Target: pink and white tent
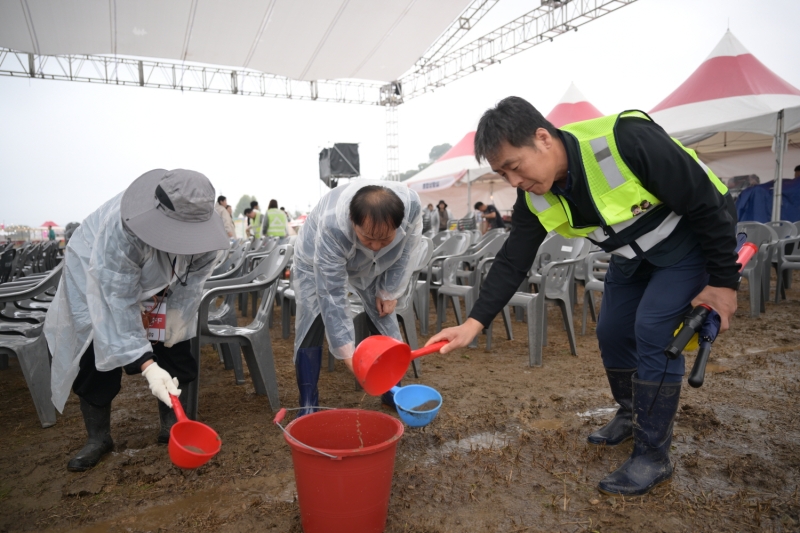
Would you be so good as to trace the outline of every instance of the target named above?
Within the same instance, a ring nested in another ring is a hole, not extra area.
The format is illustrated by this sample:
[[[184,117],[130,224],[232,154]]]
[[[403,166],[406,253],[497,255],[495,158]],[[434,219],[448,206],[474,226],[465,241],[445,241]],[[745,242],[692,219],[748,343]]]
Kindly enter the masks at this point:
[[[545,118],[558,128],[571,123],[602,117],[603,115],[596,107],[589,102],[575,84],[571,83],[569,87],[559,102]]]
[[[703,161],[722,178],[729,178],[736,175],[757,174],[763,182],[771,180],[777,175],[786,178],[792,177],[794,165],[800,164],[800,151],[797,147],[800,140],[800,128],[800,91],[773,72],[748,51],[728,30],[713,51],[690,77],[650,112],[651,117],[671,134],[696,150]],[[776,167],[781,160],[782,168],[779,174]],[[782,146],[783,150],[772,151],[775,146]]]
[[[409,179],[405,183],[419,194],[424,206],[430,203],[435,205],[441,200],[445,200],[455,217],[462,218],[473,212],[473,205],[478,201],[495,205],[503,214],[511,210],[516,199],[516,190],[506,184],[485,162],[477,163],[474,153],[474,143],[475,131],[468,133],[454,146],[433,163]]]
[[[432,164],[406,181],[407,185],[418,193],[424,204],[431,203],[435,205],[443,198],[455,216],[461,218],[472,212],[474,203],[478,201],[494,205],[503,213],[509,213],[516,200],[516,190],[507,185],[485,162],[479,164],[474,157],[474,143],[475,131],[466,134],[459,142]],[[579,121],[602,116],[599,110],[589,103],[575,85],[571,84],[564,96],[547,117],[557,127]]]

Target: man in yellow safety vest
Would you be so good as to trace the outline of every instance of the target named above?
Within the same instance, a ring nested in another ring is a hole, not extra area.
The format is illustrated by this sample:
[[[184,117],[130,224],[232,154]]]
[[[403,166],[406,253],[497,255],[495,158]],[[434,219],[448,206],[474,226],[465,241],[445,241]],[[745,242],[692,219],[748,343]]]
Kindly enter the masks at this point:
[[[643,112],[634,111],[572,124],[556,130],[527,100],[509,96],[484,113],[475,136],[475,158],[487,159],[493,169],[518,190],[510,235],[496,259],[468,319],[460,326],[442,331],[428,342],[450,340],[441,353],[468,345],[508,302],[527,275],[542,242],[551,230],[569,238],[584,237],[613,255],[606,278],[597,332],[602,359],[611,391],[620,408],[610,422],[587,437],[591,444],[613,446],[633,438],[633,454],[623,465],[600,482],[598,488],[606,494],[642,495],[673,475],[669,452],[684,370],[684,356],[669,361],[663,353],[676,328],[690,308],[705,303],[721,316],[721,331],[726,330],[735,311],[738,270],[736,247],[736,210],[726,188],[693,152],[672,138]]]

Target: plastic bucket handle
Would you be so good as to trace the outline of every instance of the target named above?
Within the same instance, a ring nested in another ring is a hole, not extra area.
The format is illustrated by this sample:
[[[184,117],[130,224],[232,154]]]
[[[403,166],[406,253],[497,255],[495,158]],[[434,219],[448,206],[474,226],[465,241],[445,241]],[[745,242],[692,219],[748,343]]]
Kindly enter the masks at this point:
[[[272,422],[279,427],[283,432],[287,436],[300,445],[308,449],[334,460],[342,460],[341,456],[332,455],[312,447],[300,441],[288,432],[280,423],[284,418],[288,409],[286,408],[281,408],[278,412]],[[299,409],[303,409],[301,408],[294,408],[291,410]],[[321,408],[324,409],[334,409],[332,408]]]

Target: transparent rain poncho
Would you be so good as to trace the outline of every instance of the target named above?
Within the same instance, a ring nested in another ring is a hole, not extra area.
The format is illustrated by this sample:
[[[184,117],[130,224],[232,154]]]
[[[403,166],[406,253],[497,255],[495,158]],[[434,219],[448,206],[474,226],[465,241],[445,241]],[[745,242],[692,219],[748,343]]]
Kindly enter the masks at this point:
[[[359,179],[334,189],[324,196],[308,216],[301,229],[295,245],[293,280],[297,305],[295,347],[295,354],[316,317],[321,314],[331,352],[339,359],[350,359],[354,353],[355,334],[348,301],[348,292],[355,292],[361,298],[366,312],[381,334],[402,340],[395,312],[380,319],[375,299],[395,300],[403,296],[422,249],[420,245],[422,229],[421,205],[417,193],[400,183]],[[405,206],[404,218],[391,244],[376,253],[362,245],[356,236],[350,217],[350,202],[357,191],[368,184],[389,188],[397,194]]]
[[[55,297],[46,316],[44,331],[52,357],[51,384],[53,404],[62,411],[79,368],[80,359],[90,342],[94,342],[95,364],[99,371],[108,371],[132,363],[153,349],[142,323],[141,305],[169,285],[170,291],[167,301],[166,331],[165,346],[170,346],[196,336],[197,311],[202,295],[204,282],[210,275],[216,261],[218,251],[192,256],[176,255],[157,250],[141,241],[123,225],[120,213],[121,193],[89,215],[74,233],[66,248],[64,272]]]

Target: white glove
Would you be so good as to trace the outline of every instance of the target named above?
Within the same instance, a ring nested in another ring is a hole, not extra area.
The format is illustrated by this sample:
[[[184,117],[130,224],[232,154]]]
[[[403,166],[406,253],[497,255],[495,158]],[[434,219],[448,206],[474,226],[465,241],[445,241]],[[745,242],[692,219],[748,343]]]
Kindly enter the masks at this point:
[[[181,395],[181,390],[177,388],[179,383],[177,378],[171,377],[169,373],[163,369],[159,367],[157,363],[153,362],[142,371],[142,376],[147,379],[152,394],[167,405],[172,407],[172,401],[169,394],[177,396]]]

